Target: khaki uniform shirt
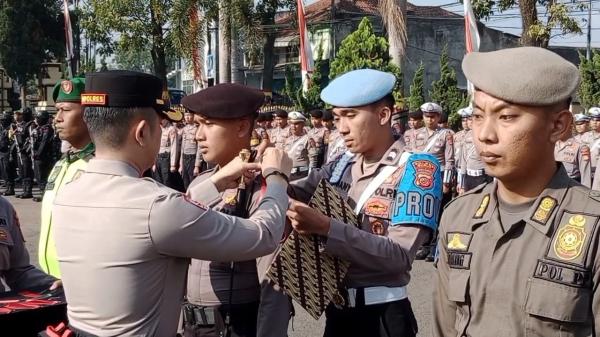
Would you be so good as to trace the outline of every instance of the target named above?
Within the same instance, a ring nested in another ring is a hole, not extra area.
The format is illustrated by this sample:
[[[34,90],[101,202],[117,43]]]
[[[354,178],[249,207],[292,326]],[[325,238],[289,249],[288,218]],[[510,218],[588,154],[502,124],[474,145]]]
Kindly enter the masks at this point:
[[[290,135],[290,126],[288,125],[284,128],[280,128],[278,127],[267,130],[270,142],[277,148],[280,149],[284,149],[285,142],[286,140]]]
[[[554,153],[556,162],[561,162],[565,168],[568,176],[575,179],[579,179],[584,186],[591,188],[592,184],[592,179],[590,157],[590,152],[587,146],[575,140],[575,138],[571,138],[566,141],[557,141]]]
[[[300,136],[290,135],[287,138],[284,144],[284,149],[293,162],[293,167],[296,168],[304,167],[309,168],[309,154],[308,152],[309,148],[308,144],[309,136],[306,134]]]
[[[230,262],[215,262],[192,259],[188,273],[187,290],[187,298],[189,302],[199,305],[210,306],[229,303],[231,268]],[[238,304],[254,302],[259,300],[260,291],[255,260],[236,262],[234,272],[232,294],[232,304]],[[205,196],[206,189],[202,188],[202,183],[217,171],[213,169],[199,176],[193,181],[188,189],[188,195],[194,200],[207,200],[206,205],[216,211],[227,214],[235,215],[237,189],[230,189],[223,192],[211,200]],[[252,188],[250,199],[249,215],[254,212],[260,200],[260,178],[247,188]]]
[[[328,143],[327,153],[325,163],[329,163],[337,158],[342,154],[347,151],[343,137],[337,129],[335,129],[330,132]]]
[[[456,199],[445,208],[439,232],[439,253],[434,294],[434,337],[477,336],[533,336],[548,337],[571,336],[597,336],[600,328],[600,294],[597,289],[600,279],[599,237],[600,193],[592,191],[569,178],[562,166],[557,165],[559,168],[547,187],[537,198],[524,218],[514,223],[501,224],[499,219],[496,182],[484,185]]]
[[[412,152],[416,151],[414,149],[416,137],[416,130],[418,129],[410,129],[406,130],[403,136],[405,144],[405,147],[406,151]]]
[[[430,134],[428,129],[425,127],[416,130],[415,141],[413,151],[417,153],[423,152],[433,154],[439,161],[444,171],[443,183],[450,183],[455,165],[454,164],[454,138],[453,132],[449,129],[445,129],[439,128]]]
[[[42,288],[49,287],[56,279],[35,268],[30,262],[29,254],[24,244],[24,239],[22,234],[18,217],[14,208],[4,197],[0,197],[0,277],[12,291],[20,291],[35,288]],[[4,286],[3,282],[0,282],[0,292],[7,291]]]
[[[345,281],[348,288],[381,286],[394,287],[406,286],[409,282],[411,266],[418,248],[429,238],[431,231],[426,227],[415,225],[408,225],[390,226],[390,214],[384,215],[380,214],[381,218],[367,215],[362,217],[361,230],[332,218],[324,251],[341,258],[351,263]],[[360,154],[354,156],[344,171],[340,181],[336,186],[340,192],[347,197],[347,203],[354,208],[360,196],[366,187],[386,165],[396,165],[404,151],[403,141],[396,141],[382,158],[379,163],[363,171],[363,158]],[[322,178],[329,179],[335,167],[338,162],[333,162],[320,169],[312,170],[308,177],[291,183],[296,197],[303,202],[308,202],[315,190],[317,185]],[[394,196],[394,191],[380,188],[375,194],[380,197],[382,202],[387,204],[389,213]],[[373,233],[381,230],[382,235]],[[361,213],[365,213],[366,205]]]
[[[253,215],[248,219],[241,219],[213,211],[178,192],[147,178],[140,178],[140,173],[126,162],[94,159],[90,161],[86,172],[63,188],[55,199],[54,208],[56,246],[68,305],[69,323],[76,328],[98,336],[173,336],[176,330],[184,293],[186,273],[191,258],[219,261],[249,260],[273,252],[282,236],[288,200],[286,192],[287,185],[279,178],[269,178],[265,194]],[[211,180],[206,180],[200,187],[205,190],[204,196],[220,196]]]
[[[181,135],[182,139],[181,146],[180,167],[183,167],[183,155],[195,155],[195,167],[200,167],[202,160],[202,155],[199,147],[195,137],[198,126],[195,124],[186,124],[181,131]]]
[[[159,154],[166,153],[170,154],[170,166],[176,166],[179,158],[178,153],[178,144],[177,140],[178,134],[177,129],[174,125],[170,125],[166,127],[161,126],[162,133],[161,134],[161,140],[160,145]]]
[[[318,128],[313,128],[309,129],[307,133],[309,137],[313,139],[318,148],[320,149],[323,147],[324,143],[324,138],[325,134],[328,129],[325,126]]]
[[[600,133],[593,130],[587,132],[580,136],[580,139],[582,143],[588,146],[590,150],[591,157],[592,175],[595,171],[597,162],[600,157]]]
[[[457,161],[457,165],[458,177],[457,182],[459,187],[464,188],[464,177],[468,175],[471,171],[480,171],[484,170],[485,166],[481,159],[479,152],[476,147],[474,141],[474,135],[472,130],[468,130],[464,135],[459,149],[458,147],[456,151],[460,154],[460,158]],[[472,173],[470,175],[474,174]]]
[[[454,134],[454,138],[453,142],[454,148],[454,156],[455,166],[457,170],[458,171],[461,165],[462,155],[461,150],[462,152],[462,145],[466,134],[468,130],[460,130]]]

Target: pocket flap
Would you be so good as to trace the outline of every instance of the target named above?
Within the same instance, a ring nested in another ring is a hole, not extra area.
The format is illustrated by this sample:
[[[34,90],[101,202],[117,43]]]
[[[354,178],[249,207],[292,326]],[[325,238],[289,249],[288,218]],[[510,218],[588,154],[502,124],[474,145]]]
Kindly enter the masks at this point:
[[[533,278],[528,281],[528,287],[525,307],[525,311],[530,314],[565,322],[588,322],[591,311],[591,290],[587,288],[578,288],[551,282],[550,281]]]

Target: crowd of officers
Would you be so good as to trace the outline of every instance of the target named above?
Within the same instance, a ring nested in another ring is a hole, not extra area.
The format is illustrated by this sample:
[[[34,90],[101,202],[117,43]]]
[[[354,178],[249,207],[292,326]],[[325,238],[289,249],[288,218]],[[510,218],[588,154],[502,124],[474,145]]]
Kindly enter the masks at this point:
[[[15,195],[15,185],[18,181],[22,187],[22,193],[15,196],[18,198],[27,199],[31,198],[38,203],[42,200],[42,195],[33,196],[33,186],[35,181],[41,194],[44,192],[49,174],[55,162],[59,160],[63,153],[62,143],[53,127],[53,119],[48,111],[37,111],[34,115],[30,107],[13,113],[4,111],[0,116],[0,175],[6,189],[1,194],[7,196]]]
[[[55,88],[59,135],[74,146],[55,166],[43,200],[40,265],[51,277],[46,284],[62,279],[68,305],[68,325],[47,329],[48,336],[174,336],[178,326],[185,337],[285,337],[293,310],[290,298],[265,277],[287,232],[319,235],[319,250],[350,263],[340,290],[340,300],[327,305],[324,336],[413,337],[419,332],[407,290],[414,258],[431,256],[436,241],[435,276],[431,283],[433,303],[433,336],[596,336],[600,328],[600,258],[600,192],[588,188],[600,182],[594,175],[596,136],[600,131],[600,109],[591,108],[588,115],[572,115],[568,107],[580,81],[576,67],[556,54],[541,48],[524,47],[485,53],[469,53],[463,61],[463,72],[475,86],[473,107],[459,110],[463,129],[456,133],[447,128],[441,107],[430,101],[409,114],[408,129],[393,120],[395,75],[371,69],[353,70],[333,80],[320,95],[334,109],[309,111],[310,121],[298,111],[256,114],[265,100],[261,91],[234,84],[220,84],[183,98],[183,109],[171,110],[162,99],[162,81],[149,74],[125,71],[90,73],[84,79],[65,80]],[[0,248],[3,276],[11,288],[12,246],[19,248],[19,267],[28,269],[31,277],[40,275],[29,263],[15,214],[8,206],[9,222],[0,222]],[[322,181],[327,181],[358,214],[358,227],[333,219],[308,204]]]

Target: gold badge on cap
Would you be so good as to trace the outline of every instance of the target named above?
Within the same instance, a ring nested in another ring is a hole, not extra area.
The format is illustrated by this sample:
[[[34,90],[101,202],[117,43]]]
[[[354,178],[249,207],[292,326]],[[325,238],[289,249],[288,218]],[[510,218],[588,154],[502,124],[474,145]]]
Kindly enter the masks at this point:
[[[63,80],[61,83],[61,87],[62,91],[66,94],[70,94],[72,92],[73,88],[73,83],[69,80]]]
[[[473,217],[477,219],[482,218],[483,215],[486,211],[489,204],[490,199],[490,195],[488,194],[486,194],[483,198],[474,216]]]
[[[550,197],[544,197],[540,202],[534,214],[531,219],[537,222],[542,224],[546,224],[553,210],[556,206],[557,202],[556,200]]]
[[[586,220],[584,216],[580,215],[574,215],[569,218],[569,223],[561,227],[559,230],[553,244],[553,248],[556,256],[565,261],[570,261],[575,259],[580,256],[587,235],[585,230]]]

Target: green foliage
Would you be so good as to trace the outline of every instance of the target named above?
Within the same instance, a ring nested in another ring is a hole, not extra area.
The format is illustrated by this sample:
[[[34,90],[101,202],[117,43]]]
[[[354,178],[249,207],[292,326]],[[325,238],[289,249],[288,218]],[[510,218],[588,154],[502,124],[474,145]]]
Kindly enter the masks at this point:
[[[392,63],[389,54],[389,44],[385,38],[377,36],[374,31],[371,23],[367,18],[363,18],[356,31],[350,34],[342,41],[336,57],[331,63],[331,68],[329,77],[333,79],[340,75],[352,70],[368,68],[389,72],[396,75],[397,81],[394,91],[394,96],[397,102],[403,102],[402,85],[402,76],[401,69]]]
[[[588,61],[585,56],[580,54],[580,62],[579,69],[581,77],[581,82],[579,90],[579,96],[582,105],[586,110],[594,106],[598,106],[600,103],[600,53],[594,50],[592,55],[592,59]]]
[[[412,83],[410,87],[410,95],[408,99],[409,111],[415,111],[419,109],[421,105],[425,103],[424,90],[424,64],[421,62],[414,75]]]
[[[443,109],[444,113],[448,115],[450,127],[456,129],[460,124],[460,118],[457,113],[458,109],[468,106],[468,98],[457,86],[456,72],[450,65],[447,47],[445,47],[440,57],[440,80],[432,82],[432,87],[430,93],[431,100],[439,104]]]
[[[318,55],[314,65],[314,70],[312,74],[308,90],[305,94],[300,87],[296,100],[302,111],[306,112],[315,109],[325,108],[324,102],[320,98],[320,94],[327,83],[327,76],[325,73],[328,60],[324,60],[322,55],[323,51],[321,46],[319,46]]]
[[[299,72],[299,65],[287,65],[285,69],[285,84],[283,89],[282,94],[290,99],[297,109],[300,106],[297,99],[298,95],[298,91],[301,90],[301,86],[296,79],[295,76],[296,73]]]
[[[123,69],[144,72],[148,73],[152,71],[152,60],[150,52],[147,48],[143,48],[135,51],[130,49],[126,47],[123,47],[119,44],[115,51],[114,55],[115,59],[114,60],[116,64],[118,69]]]
[[[22,85],[39,73],[41,64],[45,62],[64,59],[65,49],[63,22],[60,6],[61,1],[37,0],[0,0],[0,63],[6,70],[9,76],[18,80]]]

